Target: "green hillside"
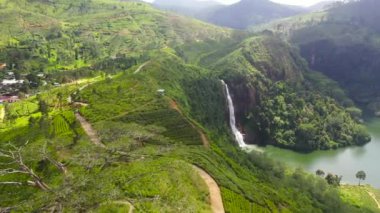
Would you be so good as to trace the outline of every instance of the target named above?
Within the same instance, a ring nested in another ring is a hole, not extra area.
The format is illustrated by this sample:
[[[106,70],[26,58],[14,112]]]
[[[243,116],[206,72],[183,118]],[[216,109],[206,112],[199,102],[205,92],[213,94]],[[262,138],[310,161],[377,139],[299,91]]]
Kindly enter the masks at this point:
[[[341,202],[336,190],[323,181],[301,171],[286,172],[284,167],[262,156],[253,153],[248,155],[234,147],[227,129],[227,122],[210,120],[196,112],[212,113],[223,119],[224,108],[222,103],[216,108],[201,104],[212,98],[223,103],[224,99],[222,86],[216,78],[205,75],[206,70],[191,65],[187,65],[175,56],[162,52],[156,57],[140,73],[134,74],[135,69],[131,68],[121,75],[99,81],[76,93],[75,101],[81,101],[90,105],[81,107],[80,111],[93,125],[106,148],[95,146],[85,134],[73,117],[69,104],[63,102],[63,108],[55,108],[57,99],[48,101],[50,97],[55,97],[62,91],[66,92],[65,97],[82,85],[60,88],[38,97],[40,105],[45,101],[48,105],[48,112],[40,107],[39,112],[32,112],[13,121],[9,120],[8,128],[2,130],[2,150],[18,153],[13,146],[6,144],[7,140],[21,148],[20,153],[26,165],[30,166],[49,188],[44,190],[24,184],[19,186],[7,185],[2,186],[2,206],[26,211],[37,210],[41,211],[54,208],[72,211],[107,208],[104,205],[114,208],[125,208],[119,206],[120,202],[129,202],[139,211],[158,211],[175,212],[179,208],[191,211],[209,211],[203,184],[188,165],[195,164],[209,172],[223,188],[222,193],[225,207],[228,211],[236,212],[236,208],[252,209],[252,211],[300,211],[314,209],[333,209],[344,212],[348,206]],[[31,179],[27,174],[2,176],[1,181],[18,181],[23,182]],[[204,148],[199,132],[206,133],[212,148]],[[187,88],[197,82],[208,97]],[[157,95],[156,88],[166,88],[167,96]],[[62,162],[66,172],[61,172],[54,162]],[[35,103],[36,99],[29,99],[19,103],[24,104]],[[202,84],[204,78],[216,83]],[[172,105],[174,101],[178,103],[180,111]],[[181,188],[173,187],[180,182]],[[201,105],[196,108],[194,101]],[[6,157],[2,162],[10,162]],[[192,114],[199,122],[192,119]],[[203,125],[212,127],[204,129]],[[321,196],[315,200],[313,196]],[[17,167],[17,163],[11,165]]]
[[[219,187],[225,212],[370,212],[374,208],[355,203],[357,198],[343,196],[337,183],[329,184],[325,180],[298,169],[294,170],[257,152],[248,153],[239,149],[229,128],[225,92],[221,78],[229,85],[235,103],[238,123],[247,135],[247,141],[264,145],[271,144],[301,151],[309,151],[361,144],[369,141],[367,132],[357,123],[361,116],[354,105],[346,106],[344,102],[350,101],[336,83],[325,76],[312,73],[297,51],[287,42],[269,33],[248,36],[246,32],[233,31],[157,10],[144,3],[131,1],[93,0],[74,1],[68,0],[47,1],[43,0],[0,0],[1,13],[0,26],[0,62],[7,62],[7,70],[15,73],[15,78],[25,80],[18,93],[22,99],[18,102],[1,104],[5,116],[0,122],[0,212],[125,212],[131,210],[137,212],[213,212],[208,187],[194,166],[206,171]],[[328,126],[322,126],[323,120],[331,120]]]
[[[336,83],[321,75],[317,75],[309,70],[306,63],[294,48],[280,38],[272,35],[262,34],[246,40],[233,51],[222,58],[213,65],[211,69],[215,70],[214,74],[219,72],[218,77],[225,80],[232,90],[233,98],[237,108],[237,114],[241,128],[246,135],[246,141],[262,145],[271,144],[300,151],[322,150],[366,143],[371,139],[364,127],[358,124],[357,120],[360,116],[360,110],[352,106],[346,107],[341,103],[350,101]],[[359,115],[354,114],[358,111]]]
[[[0,55],[0,61],[13,64],[17,71],[25,74],[43,72],[53,73],[50,81],[56,80],[63,83],[78,76],[77,72],[79,68],[82,75],[90,76],[90,71],[102,69],[112,63],[117,67],[128,67],[148,58],[148,51],[168,47],[172,47],[188,42],[197,42],[205,40],[218,40],[232,36],[231,31],[205,24],[199,21],[188,19],[177,15],[165,13],[154,9],[147,4],[135,2],[103,1],[82,1],[78,2],[59,0],[61,1],[28,1],[19,0],[15,1],[1,1],[2,13],[0,35],[0,44],[2,48]],[[66,70],[74,70],[73,75],[68,75],[64,78],[55,73]],[[29,76],[28,81],[35,81],[33,76]],[[107,72],[113,71],[109,68]]]
[[[258,27],[253,31],[259,31],[267,29],[284,36],[300,48],[301,55],[306,59],[311,69],[321,72],[330,78],[338,82],[340,86],[344,88],[352,100],[371,116],[379,114],[379,74],[378,70],[379,65],[378,61],[379,53],[379,25],[376,21],[377,13],[376,9],[379,5],[379,1],[366,0],[362,0],[344,4],[338,4],[334,7],[326,11],[294,17],[278,21]]]

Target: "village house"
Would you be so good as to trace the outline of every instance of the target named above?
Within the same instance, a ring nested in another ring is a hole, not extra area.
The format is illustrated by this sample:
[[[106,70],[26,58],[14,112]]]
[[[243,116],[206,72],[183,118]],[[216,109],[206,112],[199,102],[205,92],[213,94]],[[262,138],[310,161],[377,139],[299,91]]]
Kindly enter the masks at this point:
[[[39,73],[38,72],[37,77],[41,78],[45,77],[45,74],[43,73]]]
[[[18,96],[0,96],[0,104],[7,103],[12,103],[16,102],[20,100]]]
[[[165,90],[163,89],[158,89],[157,92],[158,94],[164,96],[165,94]]]
[[[0,70],[2,70],[6,68],[7,64],[5,63],[0,63]]]

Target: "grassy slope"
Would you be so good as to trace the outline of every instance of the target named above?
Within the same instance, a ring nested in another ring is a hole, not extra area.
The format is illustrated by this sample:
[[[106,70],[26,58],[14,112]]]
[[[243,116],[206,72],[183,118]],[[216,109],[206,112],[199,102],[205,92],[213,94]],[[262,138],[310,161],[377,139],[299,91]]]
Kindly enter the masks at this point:
[[[117,47],[108,50],[125,53],[132,50],[135,52],[152,49],[158,47],[192,41],[202,41],[206,39],[219,39],[229,36],[231,31],[209,25],[196,20],[185,18],[177,15],[159,11],[144,3],[111,1],[93,1],[85,3],[74,3],[71,1],[60,0],[53,3],[38,1],[29,2],[27,1],[19,0],[17,1],[6,1],[1,4],[6,12],[2,21],[2,35],[7,36],[13,35],[15,39],[26,39],[19,34],[21,33],[35,33],[39,34],[54,27],[60,28],[64,31],[80,31],[80,36],[76,35],[76,39],[90,39],[100,44],[109,43],[111,47]],[[15,33],[7,31],[12,29]],[[4,38],[3,43],[8,42]],[[24,20],[24,22],[17,20],[19,19]]]
[[[145,3],[112,1],[93,1],[75,2],[63,0],[53,2],[16,0],[18,1],[3,1],[0,5],[2,9],[0,35],[0,61],[16,65],[17,71],[25,74],[43,72],[56,73],[60,71],[71,71],[76,72],[80,69],[85,69],[86,76],[90,76],[91,71],[102,69],[113,64],[124,63],[127,68],[139,61],[145,61],[149,56],[149,51],[168,47],[173,47],[186,43],[226,39],[232,35],[232,31],[206,24],[196,20],[157,10]],[[105,71],[112,72],[113,68]]]
[[[358,208],[366,208],[372,212],[380,212],[380,209],[377,203],[373,200],[375,199],[368,193],[372,193],[377,201],[378,202],[380,202],[380,198],[379,197],[380,193],[379,190],[377,190],[369,186],[353,186],[345,185],[339,188],[339,190],[343,200],[346,202],[351,203]]]
[[[1,148],[10,149],[5,143],[9,141],[18,146],[30,141],[25,147],[25,160],[53,189],[47,193],[27,186],[17,187],[1,186],[1,207],[19,205],[16,210],[25,211],[50,209],[62,205],[66,211],[81,211],[100,208],[114,201],[129,201],[140,211],[152,211],[178,212],[178,207],[193,212],[209,211],[204,185],[188,164],[195,164],[207,170],[221,186],[226,209],[234,213],[238,209],[267,212],[290,211],[295,212],[333,210],[344,212],[346,207],[340,201],[334,189],[308,175],[301,173],[285,174],[282,167],[256,155],[248,155],[236,149],[232,144],[225,120],[225,100],[222,87],[217,77],[206,69],[187,64],[175,56],[167,46],[174,46],[189,41],[195,42],[211,38],[217,40],[229,36],[230,31],[154,10],[145,4],[132,2],[94,1],[86,7],[74,4],[69,11],[67,1],[57,2],[57,7],[36,1],[16,7],[11,1],[1,1],[2,6],[6,5],[11,14],[16,10],[29,10],[39,21],[52,20],[63,28],[64,36],[52,39],[48,42],[61,52],[89,40],[102,48],[100,54],[88,61],[87,65],[99,58],[112,56],[117,53],[138,54],[142,51],[165,48],[163,52],[151,53],[152,62],[136,75],[132,74],[135,68],[118,70],[126,72],[114,78],[105,79],[87,87],[77,95],[76,100],[90,103],[88,107],[81,108],[80,112],[94,125],[107,149],[94,147],[77,123],[69,119],[73,117],[72,108],[65,104],[62,112],[56,109],[58,92],[62,92],[65,100],[70,93],[78,89],[79,85],[54,89],[50,93],[42,94],[42,99],[48,102],[51,110],[48,117],[41,119],[41,112],[21,113],[18,120],[11,119],[1,133]],[[51,156],[67,165],[70,175],[64,176],[40,154],[45,146]],[[203,147],[197,130],[206,132],[212,143],[210,151]],[[43,36],[39,41],[44,42],[50,27],[56,24],[46,24],[32,29]],[[19,32],[33,32],[16,25],[14,43],[25,39]],[[26,176],[1,176],[2,180],[27,180]],[[172,109],[171,104],[173,100],[179,104],[182,114]],[[166,97],[157,96],[157,88],[165,88]],[[24,105],[36,104],[35,100],[25,100]],[[65,60],[68,67],[77,62]],[[55,60],[52,56],[47,58],[54,66]],[[37,117],[36,122],[28,122],[30,117]],[[79,41],[71,43],[73,37],[78,37]],[[73,57],[74,53],[69,51],[68,56]],[[180,190],[175,186],[182,183]],[[147,11],[153,17],[146,17]],[[69,40],[62,46],[62,40]],[[7,36],[3,43],[10,41]],[[76,30],[82,31],[74,36]],[[38,17],[50,17],[43,20]],[[14,17],[7,21],[15,21]]]
[[[16,208],[25,211],[48,208],[57,198],[67,211],[78,211],[82,209],[96,209],[99,203],[103,203],[126,200],[133,203],[136,209],[143,211],[151,211],[162,210],[168,212],[174,212],[179,208],[190,212],[194,211],[201,212],[210,210],[206,202],[207,191],[202,179],[195,174],[189,164],[179,159],[175,159],[155,156],[161,155],[167,152],[168,146],[160,148],[156,143],[158,139],[153,140],[142,148],[132,139],[124,139],[122,143],[124,150],[129,150],[130,160],[121,159],[112,162],[112,166],[104,166],[105,160],[115,158],[108,151],[94,147],[89,141],[80,127],[75,123],[66,123],[75,121],[73,114],[68,105],[65,104],[63,111],[50,108],[49,123],[43,124],[38,119],[34,125],[27,121],[29,116],[40,117],[35,112],[23,113],[22,117],[26,117],[26,122],[14,121],[9,121],[12,128],[1,130],[1,149],[10,149],[5,142],[10,141],[15,145],[23,144],[27,139],[29,142],[24,148],[24,160],[28,166],[32,166],[35,170],[53,190],[46,193],[25,185],[15,189],[11,186],[2,186],[1,201],[0,207],[12,206],[21,201],[23,203]],[[60,174],[54,166],[44,161],[41,152],[44,146],[47,146],[47,152],[55,159],[66,164],[68,172],[67,176]],[[24,176],[6,176],[1,176],[1,180],[22,180],[28,178]],[[33,104],[33,99],[18,103],[19,106]],[[114,143],[109,146],[113,149],[120,149],[120,145]],[[133,134],[144,133],[143,129],[139,127]],[[54,95],[42,94],[42,98],[54,97]],[[49,98],[52,107],[57,102]],[[130,144],[138,148],[124,148]],[[179,183],[183,184],[181,188],[173,187]],[[62,88],[57,91],[68,91],[68,88]],[[27,202],[23,199],[32,196]],[[73,140],[79,133],[79,139]],[[145,156],[143,160],[136,156]],[[75,87],[70,90],[75,92]],[[16,107],[10,110],[15,111]]]
[[[137,108],[131,107],[131,112],[126,104],[125,108],[120,101],[119,105],[127,112],[115,117],[105,116],[113,122],[118,122],[121,128],[124,123],[135,122],[146,125],[156,125],[170,131],[181,131],[182,124],[178,123],[175,128],[166,125],[172,120],[159,109],[169,108],[170,99],[163,98],[156,95],[156,88],[165,88],[168,98],[174,99],[182,109],[185,114],[194,115],[200,109],[192,108],[193,101],[197,101],[198,107],[207,112],[217,112],[216,116],[223,116],[223,103],[215,108],[206,108],[207,100],[193,100],[188,98],[187,90],[188,83],[203,77],[199,75],[207,70],[183,64],[181,60],[172,55],[161,52],[159,57],[155,58],[138,74],[128,74],[112,81],[96,84],[87,88],[83,91],[82,101],[87,101],[86,97],[90,98],[90,105],[89,109],[83,109],[83,113],[92,121],[102,120],[95,115],[103,115],[110,112],[105,106],[108,105],[110,99],[136,104],[141,103],[150,103],[141,105]],[[242,203],[250,203],[253,209],[264,211],[276,211],[280,209],[290,209],[294,211],[298,209],[311,209],[314,201],[308,199],[295,191],[289,186],[278,184],[270,178],[264,178],[266,172],[264,167],[258,168],[254,160],[251,164],[247,158],[243,166],[239,166],[233,159],[239,159],[238,155],[246,155],[239,152],[231,145],[227,134],[216,136],[217,128],[209,134],[211,140],[225,148],[221,149],[213,143],[213,151],[204,149],[200,147],[178,147],[169,154],[171,157],[184,159],[203,168],[209,172],[225,190],[223,195],[226,200],[226,209],[233,209]],[[109,93],[119,86],[117,85],[127,85],[134,89],[122,90],[116,99]],[[210,84],[202,89],[202,93],[195,96],[204,95],[216,98],[211,92],[212,88]],[[95,99],[95,95],[88,95],[95,89],[101,94],[105,94],[102,99]],[[303,201],[296,202],[291,199],[284,197],[286,193],[291,194]],[[99,125],[99,132],[107,132],[111,123],[107,125]],[[171,140],[167,142],[178,140],[176,142],[187,141],[183,138],[172,138],[164,132]],[[128,85],[136,79],[141,79],[136,85]],[[206,117],[196,117],[202,124]],[[152,111],[155,116],[161,114],[158,119],[152,119]],[[86,114],[86,110],[98,110],[95,112]],[[208,82],[219,81],[212,78]],[[223,91],[219,82],[219,92]],[[215,100],[224,99],[223,95]],[[225,125],[219,127],[225,131]],[[187,129],[187,134],[194,130]],[[118,114],[116,108],[112,113]],[[275,191],[272,185],[276,185],[277,189]],[[146,101],[149,96],[152,101]],[[113,87],[107,86],[112,82]],[[229,155],[224,154],[228,149]],[[141,82],[150,82],[142,85]],[[293,179],[289,177],[290,184]],[[166,143],[163,139],[160,143]],[[176,134],[184,136],[186,134]],[[112,144],[105,140],[107,144]],[[162,101],[153,101],[157,99]],[[132,73],[133,69],[128,73]]]
[[[191,211],[209,211],[205,196],[204,187],[198,177],[190,169],[189,164],[195,164],[208,171],[223,188],[222,193],[226,209],[232,212],[242,208],[247,210],[248,206],[255,211],[299,211],[322,208],[344,209],[332,188],[322,193],[331,200],[335,200],[333,204],[321,203],[309,197],[312,190],[300,189],[297,185],[300,181],[315,180],[305,174],[284,175],[280,167],[256,156],[251,157],[239,151],[232,145],[230,136],[220,132],[226,132],[226,123],[207,121],[202,115],[194,116],[198,121],[214,128],[207,128],[209,138],[213,142],[211,150],[204,149],[200,141],[189,146],[188,137],[172,137],[185,134],[170,134],[184,128],[186,134],[196,135],[199,124],[188,125],[189,119],[168,119],[168,114],[163,114],[171,111],[169,102],[173,99],[178,102],[186,117],[201,111],[213,113],[223,119],[223,105],[207,108],[208,98],[199,100],[199,94],[188,94],[186,87],[204,77],[206,70],[185,64],[175,56],[163,52],[138,74],[133,75],[134,68],[115,78],[101,81],[85,88],[78,96],[79,100],[88,102],[90,106],[80,109],[87,118],[92,121],[107,149],[96,148],[92,145],[79,127],[74,127],[81,136],[75,143],[74,134],[61,134],[62,129],[72,130],[55,119],[60,113],[54,110],[50,115],[53,121],[50,125],[57,125],[57,131],[44,132],[40,124],[21,128],[25,130],[12,130],[4,132],[12,141],[20,144],[28,137],[30,141],[25,149],[29,152],[26,159],[53,189],[53,193],[39,191],[25,186],[17,190],[3,186],[3,206],[11,206],[16,202],[23,201],[27,195],[33,197],[19,207],[26,210],[48,208],[57,198],[67,211],[99,208],[99,204],[127,200],[139,210],[175,212],[178,207]],[[52,165],[38,166],[42,160],[39,152],[47,141],[50,154],[66,164],[70,175],[66,177],[61,175]],[[216,91],[210,83],[200,91],[223,102],[224,95],[214,96],[222,93],[223,89],[219,82]],[[167,97],[156,96],[156,88],[166,88]],[[124,109],[109,108],[108,102],[116,102]],[[162,117],[151,120],[151,112],[160,112]],[[125,156],[118,156],[115,150],[129,153]],[[171,114],[178,118],[183,116],[173,110]],[[135,107],[131,103],[141,107],[136,111],[130,110]],[[197,101],[201,106],[195,106],[191,101]],[[174,186],[182,183],[180,191]],[[146,98],[153,100],[148,106]],[[325,187],[327,183],[315,182]],[[216,129],[215,123],[221,125]],[[187,97],[198,97],[193,100]],[[51,132],[59,133],[51,136]],[[130,121],[131,116],[137,116]]]
[[[204,184],[188,164],[179,159],[163,158],[163,154],[167,153],[182,142],[201,145],[200,136],[189,121],[170,107],[166,98],[157,96],[155,86],[142,84],[145,78],[141,76],[133,80],[127,79],[132,76],[127,74],[118,78],[122,87],[118,92],[128,96],[124,100],[118,100],[119,94],[112,94],[115,88],[109,87],[102,92],[105,97],[92,96],[95,114],[105,112],[121,116],[107,123],[104,119],[109,117],[99,117],[100,122],[94,126],[108,125],[113,122],[117,125],[121,122],[131,131],[109,143],[109,148],[126,150],[132,156],[114,160],[114,154],[93,147],[81,128],[76,123],[68,124],[58,110],[53,108],[57,103],[57,99],[47,97],[54,97],[61,91],[65,101],[68,95],[78,89],[80,85],[55,89],[49,94],[42,94],[42,99],[48,102],[51,111],[46,119],[41,117],[41,113],[33,111],[21,112],[16,105],[24,107],[37,104],[35,99],[27,100],[11,106],[7,112],[11,116],[2,127],[1,142],[2,149],[11,149],[5,143],[10,141],[17,146],[29,141],[24,149],[26,153],[30,152],[24,161],[35,170],[53,190],[47,193],[25,186],[15,189],[11,186],[2,186],[1,207],[13,206],[20,201],[23,203],[16,208],[26,211],[49,208],[57,198],[67,211],[75,211],[98,208],[99,204],[128,199],[140,211],[155,211],[176,212],[178,209],[191,212],[209,212]],[[2,13],[0,46],[11,46],[4,50],[6,55],[13,50],[26,52],[36,56],[18,60],[26,74],[41,66],[43,71],[62,69],[74,70],[113,56],[138,55],[154,49],[207,39],[217,39],[229,37],[230,31],[178,16],[158,11],[143,3],[110,1],[93,1],[87,5],[70,1],[57,1],[53,3],[38,1],[23,1],[1,1]],[[38,166],[44,162],[40,153],[45,143],[49,151],[58,161],[65,162],[70,175],[64,178],[50,163]],[[142,107],[148,114],[138,111],[131,117],[123,116],[136,106],[149,104],[149,100],[154,100],[150,105],[158,117],[148,120],[151,115],[148,107]],[[97,49],[94,55],[89,51],[80,52],[79,60],[74,58],[76,51],[82,51],[83,47]],[[155,123],[159,120],[165,120],[159,117],[172,116],[171,122]],[[100,132],[102,139],[107,138],[107,128],[101,128]],[[134,137],[146,136],[143,147]],[[116,162],[111,167],[103,165],[109,158]],[[14,180],[14,176],[5,176],[1,180]],[[64,110],[70,113],[70,107],[65,104]],[[112,104],[105,107],[104,98]],[[12,58],[3,57],[8,63],[12,62]],[[109,110],[118,105],[123,106],[113,111]],[[36,123],[27,122],[34,116]],[[178,134],[178,127],[182,128],[183,134]],[[133,119],[133,123],[119,119]],[[24,198],[34,195],[26,202]],[[138,91],[138,97],[135,97],[134,90]],[[105,85],[109,85],[109,81],[103,81]],[[26,176],[16,178],[26,180]],[[181,189],[176,187],[180,181]],[[96,88],[102,88],[101,82]],[[22,50],[26,47],[32,50]],[[119,183],[134,183],[124,185]],[[87,90],[92,91],[91,85]],[[146,126],[147,122],[152,125]]]

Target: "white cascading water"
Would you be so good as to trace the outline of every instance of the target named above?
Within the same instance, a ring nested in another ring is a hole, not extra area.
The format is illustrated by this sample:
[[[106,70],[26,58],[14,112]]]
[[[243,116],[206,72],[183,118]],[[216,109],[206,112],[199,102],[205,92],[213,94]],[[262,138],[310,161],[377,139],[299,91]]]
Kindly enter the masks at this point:
[[[247,147],[247,145],[244,141],[244,138],[242,133],[237,129],[236,124],[235,115],[235,111],[232,99],[230,95],[228,86],[222,79],[221,81],[225,88],[226,92],[228,105],[229,111],[229,116],[230,126],[233,133],[238,144],[241,148],[243,148]]]
[[[229,90],[228,86],[222,79],[221,81],[223,85],[224,85],[227,97],[228,106],[229,110],[229,121],[231,129],[240,148],[241,148],[247,151],[251,151],[254,150],[258,152],[264,152],[255,145],[249,145],[245,143],[243,134],[238,130],[236,126],[235,111],[233,103]]]

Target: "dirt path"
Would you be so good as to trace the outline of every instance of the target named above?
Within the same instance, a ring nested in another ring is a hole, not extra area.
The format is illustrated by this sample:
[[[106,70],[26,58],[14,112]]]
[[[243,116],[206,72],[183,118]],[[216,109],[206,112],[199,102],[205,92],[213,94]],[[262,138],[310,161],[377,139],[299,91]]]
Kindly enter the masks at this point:
[[[210,200],[211,208],[213,213],[222,213],[226,212],[224,210],[222,198],[221,193],[219,187],[215,181],[208,173],[201,169],[195,166],[192,167],[198,172],[198,173],[205,182],[207,185],[209,190],[210,196]]]
[[[80,123],[82,127],[86,133],[89,137],[92,142],[97,146],[103,147],[104,149],[105,145],[101,143],[101,141],[98,136],[96,132],[92,127],[92,126],[89,122],[85,120],[86,119],[79,114],[80,113],[75,113],[76,118]]]
[[[208,139],[204,133],[203,132],[203,131],[198,128],[189,120],[185,117],[182,112],[178,106],[178,104],[173,100],[171,100],[170,103],[170,107],[178,112],[183,116],[184,116],[186,120],[188,120],[188,121],[193,128],[196,129],[201,138],[203,145],[207,148],[209,148],[210,144]]]
[[[0,122],[3,122],[4,121],[5,113],[5,108],[4,107],[0,107]]]
[[[150,61],[148,61],[138,67],[134,72],[134,74],[136,74],[140,72],[142,68],[146,66],[146,65],[150,63]]]
[[[377,199],[375,194],[369,191],[366,192],[372,197],[372,198],[376,203],[379,209],[380,209],[380,204]]]
[[[198,133],[200,134],[201,138],[202,141],[204,146],[207,148],[211,147],[210,146],[210,144],[206,136],[202,131],[198,129]]]
[[[81,91],[83,90],[90,85],[90,83],[89,83],[85,85],[84,85],[77,90]]]
[[[133,213],[134,211],[134,206],[128,201],[114,201],[113,203],[117,204],[128,205],[129,205],[129,209],[128,213]]]
[[[73,106],[81,107],[85,107],[89,105],[89,104],[81,102],[73,102],[73,104],[72,102]]]

